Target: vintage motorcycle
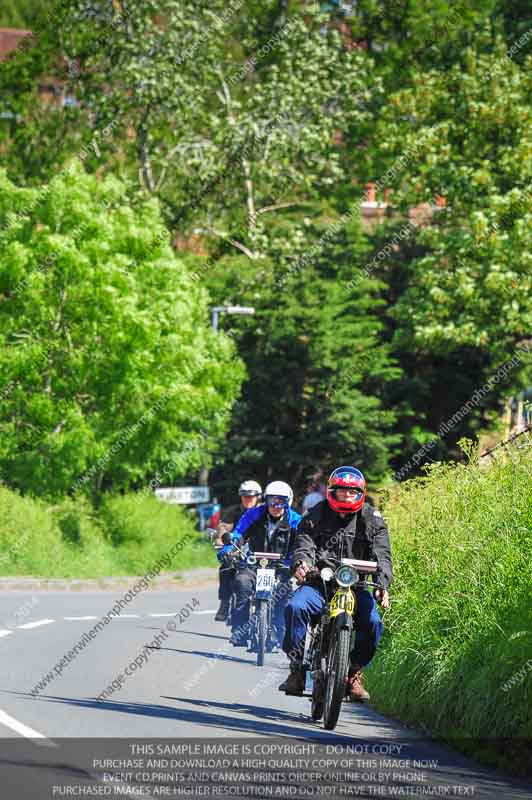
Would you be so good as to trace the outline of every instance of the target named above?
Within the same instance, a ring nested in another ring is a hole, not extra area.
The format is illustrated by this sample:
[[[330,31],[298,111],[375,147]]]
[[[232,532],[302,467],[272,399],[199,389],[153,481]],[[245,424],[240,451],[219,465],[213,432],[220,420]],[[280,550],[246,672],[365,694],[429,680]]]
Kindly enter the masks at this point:
[[[280,585],[280,571],[289,569],[280,563],[282,556],[277,553],[268,553],[256,552],[248,558],[248,564],[252,558],[253,562],[259,564],[256,573],[256,582],[255,591],[251,599],[250,618],[250,628],[251,648],[257,651],[257,666],[263,666],[265,653],[273,647],[276,640],[276,636],[272,622],[274,598],[277,589]]]
[[[325,729],[330,730],[334,729],[338,721],[342,700],[348,695],[347,678],[349,667],[349,658],[354,630],[354,618],[356,610],[356,597],[353,589],[371,586],[377,588],[377,584],[367,581],[367,576],[376,572],[377,562],[354,559],[340,558],[336,569],[327,566],[318,571],[322,580],[326,602],[317,622],[309,628],[303,667],[311,674],[313,681],[311,716],[315,722],[323,717]],[[313,571],[314,579],[317,571]]]
[[[276,635],[273,624],[273,611],[274,601],[281,584],[281,573],[290,571],[288,567],[281,563],[282,558],[280,554],[272,552],[258,552],[250,553],[246,544],[242,550],[233,540],[232,532],[223,534],[222,540],[224,544],[232,544],[235,549],[234,554],[229,554],[228,558],[234,563],[239,560],[252,567],[257,566],[255,589],[250,599],[250,607],[248,631],[249,650],[257,653],[257,666],[264,666],[265,653],[272,650],[276,641]],[[285,580],[284,583],[287,593],[291,590]]]

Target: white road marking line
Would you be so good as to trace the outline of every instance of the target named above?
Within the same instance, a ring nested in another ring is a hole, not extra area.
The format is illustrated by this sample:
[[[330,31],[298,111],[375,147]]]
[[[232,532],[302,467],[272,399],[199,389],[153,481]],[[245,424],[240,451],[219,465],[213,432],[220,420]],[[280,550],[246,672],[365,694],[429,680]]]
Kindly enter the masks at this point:
[[[137,614],[120,614],[119,616],[115,617],[113,617],[113,619],[130,618],[138,618],[141,616]]]
[[[81,616],[77,617],[63,617],[64,620],[73,621],[79,621],[92,620],[97,619],[97,616]]]
[[[218,609],[205,609],[207,610],[194,611],[191,613],[198,614],[215,614],[217,610]]]
[[[0,630],[0,637],[3,637],[11,634],[14,632],[11,630]]]
[[[28,738],[39,740],[34,743],[42,746],[57,747],[57,745],[42,734],[16,720],[5,712],[0,709],[0,723],[13,730],[17,733]]]
[[[18,629],[32,629],[44,625],[51,624],[56,620],[50,619],[44,619],[40,620],[34,622],[28,623],[18,626],[17,625]]]
[[[149,617],[170,617],[177,616],[175,615],[179,612],[174,612],[170,613],[162,613],[148,614]]]

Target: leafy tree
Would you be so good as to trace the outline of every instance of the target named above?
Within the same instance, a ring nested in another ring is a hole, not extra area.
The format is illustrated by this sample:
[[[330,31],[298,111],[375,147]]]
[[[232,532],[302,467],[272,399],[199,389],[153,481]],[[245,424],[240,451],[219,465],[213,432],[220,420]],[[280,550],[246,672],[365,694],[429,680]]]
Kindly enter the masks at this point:
[[[206,292],[195,284],[171,250],[156,200],[151,199],[130,207],[125,185],[112,177],[101,180],[86,174],[77,162],[40,189],[19,189],[2,175],[0,199],[0,317],[2,409],[0,419],[0,471],[4,481],[17,488],[53,496],[78,489],[89,490],[97,497],[102,490],[142,486],[172,458],[169,479],[204,464],[223,436],[244,373],[230,340],[209,330]]]
[[[324,35],[321,17],[310,10],[308,14],[278,14],[278,3],[269,1],[254,17],[241,13],[238,2],[176,3],[169,0],[148,0],[140,6],[123,6],[122,13],[102,1],[91,4],[91,14],[86,3],[64,0],[64,38],[67,55],[79,63],[79,76],[73,85],[78,98],[91,110],[93,130],[111,126],[118,157],[107,165],[140,176],[143,189],[161,198],[169,221],[183,234],[192,230],[207,239],[210,250],[236,248],[253,259],[269,253],[273,217],[321,198],[342,174],[335,136],[368,116],[361,104],[372,82],[370,66],[361,52],[346,49],[337,31]],[[295,232],[284,246],[293,252],[299,233]],[[262,18],[271,20],[263,28]]]
[[[3,0],[2,7],[0,14],[0,27],[6,27],[24,29],[31,29],[34,24],[40,20],[43,12],[48,4],[48,0]]]
[[[531,112],[529,102],[531,83],[530,74],[513,64],[502,45],[492,56],[481,56],[470,50],[465,54],[464,65],[457,64],[445,74],[432,72],[419,77],[414,86],[396,94],[381,122],[382,150],[399,156],[410,143],[417,142],[415,158],[408,163],[408,181],[402,173],[395,180],[394,204],[402,211],[439,193],[447,199],[446,211],[439,214],[436,223],[420,228],[418,239],[427,252],[412,266],[407,288],[396,304],[395,313],[401,324],[401,339],[410,338],[414,347],[441,354],[459,347],[488,349],[494,362],[505,356],[512,347],[529,333],[532,324],[530,255],[532,210]],[[405,108],[416,121],[414,130],[403,118]]]
[[[308,467],[352,453],[374,478],[384,475],[388,463],[398,467],[456,411],[527,335],[530,320],[529,219],[530,181],[526,52],[527,8],[501,0],[426,3],[422,0],[331,2],[320,5],[274,1],[241,3],[148,1],[141,4],[103,0],[57,0],[55,10],[41,25],[42,55],[13,61],[3,73],[2,98],[17,110],[16,125],[2,140],[10,177],[36,182],[59,170],[71,154],[82,153],[88,171],[125,178],[131,203],[143,207],[147,194],[157,198],[193,279],[208,288],[213,303],[246,302],[258,308],[256,318],[222,323],[237,331],[238,346],[251,372],[232,425],[225,470],[290,468],[297,482]],[[392,217],[367,236],[340,216],[359,202],[369,179],[392,191]],[[455,439],[488,424],[511,380],[502,383],[432,452],[435,457],[453,454]],[[81,106],[45,112],[35,101],[35,78],[55,68]],[[388,242],[407,223],[410,209],[439,195],[446,198],[446,208],[391,249]],[[362,360],[335,348],[345,340],[368,343]],[[279,441],[293,443],[287,462]],[[518,72],[506,54],[525,68]],[[286,364],[293,380],[286,388]]]
[[[70,156],[77,155],[93,136],[87,112],[68,91],[69,75],[77,66],[69,60],[64,48],[62,31],[48,4],[31,6],[32,14],[28,16],[28,25],[33,31],[32,36],[25,36],[0,64],[0,157],[10,179],[18,184],[39,185],[48,180],[63,167]]]
[[[397,432],[405,435],[402,458],[394,463],[398,466],[460,408],[494,374],[500,365],[515,356],[517,346],[529,337],[532,319],[530,254],[531,193],[530,128],[530,75],[511,62],[501,41],[497,51],[488,56],[472,48],[448,71],[419,72],[405,88],[391,95],[377,127],[375,147],[371,151],[374,180],[392,190],[393,222],[380,228],[373,238],[374,255],[387,246],[398,227],[410,225],[409,212],[421,203],[434,204],[434,197],[443,194],[447,205],[434,211],[429,225],[427,221],[377,263],[374,275],[385,283],[383,321],[394,352],[404,370],[404,381],[389,388],[388,397],[398,415]],[[474,435],[494,421],[503,398],[526,381],[526,357],[439,443],[431,456],[439,458],[457,454],[456,443],[462,435]]]
[[[324,243],[323,239],[332,225],[317,221],[309,227],[308,241],[323,242],[311,265],[290,274],[282,288],[277,279],[263,264],[250,275],[248,270],[240,284],[241,300],[256,306],[256,316],[246,322],[239,341],[239,349],[248,367],[251,379],[245,383],[225,452],[225,467],[216,473],[214,478],[232,489],[242,475],[255,475],[264,480],[282,476],[300,490],[304,485],[306,476],[319,465],[327,468],[349,460],[357,463],[372,481],[382,479],[387,473],[390,454],[398,441],[391,431],[395,415],[382,404],[382,388],[388,382],[397,380],[400,375],[381,336],[382,325],[377,318],[379,284],[371,280],[351,285],[351,279],[369,248],[359,220],[354,216]],[[239,273],[239,264],[226,258],[221,269],[211,276],[210,285],[218,297],[228,298]]]

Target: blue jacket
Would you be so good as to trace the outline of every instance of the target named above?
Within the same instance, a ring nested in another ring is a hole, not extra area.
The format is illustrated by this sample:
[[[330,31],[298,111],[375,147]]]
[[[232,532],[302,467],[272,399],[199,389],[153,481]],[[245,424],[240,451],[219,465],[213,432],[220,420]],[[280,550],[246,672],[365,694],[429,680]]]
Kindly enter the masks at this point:
[[[273,541],[269,543],[266,534],[267,510],[265,504],[261,504],[245,512],[233,529],[233,541],[240,546],[246,542],[248,543],[251,551],[262,551],[283,552],[286,556],[285,561],[290,564],[295,537],[295,532],[301,519],[301,515],[289,508],[280,519],[279,528],[274,532]],[[221,560],[225,554],[232,551],[233,545],[225,545],[218,553],[218,558]]]

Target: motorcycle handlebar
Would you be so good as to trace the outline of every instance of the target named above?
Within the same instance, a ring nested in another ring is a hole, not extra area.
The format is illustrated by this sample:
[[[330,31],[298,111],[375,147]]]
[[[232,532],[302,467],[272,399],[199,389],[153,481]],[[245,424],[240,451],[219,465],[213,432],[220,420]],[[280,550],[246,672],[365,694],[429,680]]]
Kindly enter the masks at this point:
[[[367,580],[364,576],[360,580],[353,584],[354,587],[360,586],[371,587],[375,590],[384,588],[379,584],[373,581]],[[311,567],[304,577],[302,582],[305,582],[310,579],[314,579],[318,576],[320,576],[321,570],[316,567]]]
[[[278,559],[270,559],[275,563],[270,564],[270,568],[274,567],[272,568],[283,570],[289,570],[290,566],[279,562]],[[255,566],[260,559],[254,554],[250,555],[246,558],[247,563],[251,566]]]

